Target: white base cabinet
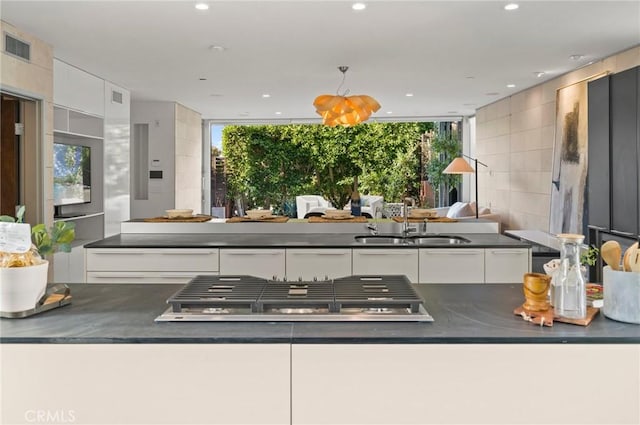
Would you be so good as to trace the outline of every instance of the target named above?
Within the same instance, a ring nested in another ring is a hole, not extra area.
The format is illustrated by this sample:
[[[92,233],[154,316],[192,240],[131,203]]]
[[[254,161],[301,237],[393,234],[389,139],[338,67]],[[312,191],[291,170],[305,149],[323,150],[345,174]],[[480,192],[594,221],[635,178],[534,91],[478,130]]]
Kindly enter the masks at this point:
[[[215,248],[208,249],[164,248],[132,249],[89,248],[85,250],[86,266],[86,283],[186,283],[197,275],[218,274],[219,268],[219,250]]]
[[[354,275],[406,275],[412,283],[419,283],[418,268],[418,249],[353,249],[352,260],[352,270]]]
[[[288,280],[295,280],[300,279],[309,281],[316,279],[321,280],[327,278],[332,279],[352,275],[352,270],[351,249],[286,249],[286,275]]]
[[[4,390],[0,402],[0,424],[14,424],[55,423],[62,424],[290,424],[290,346],[286,344],[58,344],[1,344],[0,349],[3,365],[0,383]],[[61,378],[64,382],[64,390],[56,391],[44,383],[60,382]],[[64,365],[62,369],[51,365]]]
[[[485,266],[484,249],[443,249],[419,249],[419,257],[420,283],[485,283]]]
[[[543,424],[569,424],[640,423],[639,399],[640,349],[637,345],[497,345],[434,344],[430,345],[292,345],[292,425],[329,424],[509,424],[520,423]],[[550,382],[557,382],[560,376],[562,384],[562,396],[548,396]],[[592,374],[584,372],[593,369],[593,364],[606,365],[594,383]],[[585,388],[590,388],[598,403],[591,407],[585,400]]]
[[[269,279],[276,278],[281,279],[286,276],[285,261],[285,249],[220,249],[220,274],[225,275],[249,275]]]
[[[511,283],[523,281],[523,275],[531,270],[531,257],[529,249],[495,249],[491,248],[485,250],[485,283]]]

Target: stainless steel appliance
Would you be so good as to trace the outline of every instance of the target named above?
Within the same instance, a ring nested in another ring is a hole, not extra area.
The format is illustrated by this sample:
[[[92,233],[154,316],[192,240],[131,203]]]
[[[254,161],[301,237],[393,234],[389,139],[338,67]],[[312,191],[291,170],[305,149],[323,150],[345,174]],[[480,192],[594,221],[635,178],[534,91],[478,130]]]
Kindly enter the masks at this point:
[[[314,281],[277,281],[248,276],[197,276],[166,301],[172,306],[154,320],[157,322],[174,321],[315,321],[386,321],[425,322],[434,320],[424,308],[423,300],[404,275],[387,276],[351,276],[332,280]]]

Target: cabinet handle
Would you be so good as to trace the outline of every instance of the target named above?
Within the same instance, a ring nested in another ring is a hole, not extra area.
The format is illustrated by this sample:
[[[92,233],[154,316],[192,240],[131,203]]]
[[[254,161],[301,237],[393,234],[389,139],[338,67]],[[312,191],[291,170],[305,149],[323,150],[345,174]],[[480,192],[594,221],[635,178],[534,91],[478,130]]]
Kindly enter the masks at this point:
[[[106,251],[102,252],[89,252],[89,254],[94,255],[127,255],[125,256],[134,255],[143,255],[146,253],[137,251],[129,252],[125,252],[119,251],[109,252]]]
[[[522,255],[526,253],[524,251],[512,250],[491,250],[492,255],[493,254],[500,255]]]
[[[240,256],[245,255],[281,255],[284,253],[280,252],[273,252],[269,251],[265,252],[259,251],[244,251],[240,252],[224,252],[224,254],[229,255],[238,255]]]
[[[198,273],[187,273],[183,274],[171,273],[160,273],[159,276],[165,278],[192,278],[198,275]]]
[[[309,251],[307,252],[290,252],[290,254],[295,255],[303,255],[301,256],[308,255],[319,255],[334,256],[338,256],[347,255],[350,253],[346,252],[333,252],[313,251]]]
[[[482,251],[467,251],[451,252],[453,251],[442,252],[438,250],[435,250],[431,251],[425,251],[426,254],[433,255],[477,255],[482,254]]]
[[[637,236],[633,233],[631,232],[626,232],[615,230],[611,230],[611,233],[618,235],[629,237],[633,237]]]
[[[388,252],[389,251],[381,252],[372,250],[370,251],[364,251],[358,252],[355,254],[364,255],[407,255],[412,253],[413,251],[408,252],[408,254],[403,252],[392,252],[394,251]]]
[[[93,278],[98,278],[103,279],[101,278],[110,279],[119,278],[117,279],[124,278],[129,278],[140,279],[145,278],[145,276],[141,274],[124,275],[120,274],[114,275],[106,275],[94,274],[90,276]]]
[[[172,252],[162,252],[161,255],[190,255],[188,256],[197,255],[207,255],[214,254],[214,252],[212,251],[203,251],[197,250],[199,251],[190,251],[182,252],[178,251]]]

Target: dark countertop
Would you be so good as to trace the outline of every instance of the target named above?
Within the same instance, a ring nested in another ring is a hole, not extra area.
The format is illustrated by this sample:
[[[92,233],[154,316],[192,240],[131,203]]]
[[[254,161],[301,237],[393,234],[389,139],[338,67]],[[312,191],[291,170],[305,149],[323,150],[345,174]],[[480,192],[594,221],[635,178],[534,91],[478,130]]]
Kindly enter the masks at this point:
[[[505,236],[491,233],[469,234],[455,234],[470,239],[470,243],[455,245],[445,245],[431,246],[409,244],[405,245],[374,245],[355,242],[354,234],[345,233],[341,234],[326,234],[322,233],[314,234],[254,234],[248,233],[226,234],[153,234],[126,233],[116,235],[85,245],[85,248],[320,248],[414,248],[530,248],[530,244]]]
[[[354,322],[348,323],[226,323],[222,322],[190,323],[157,323],[153,320],[167,308],[166,300],[183,285],[125,284],[70,284],[74,301],[69,305],[23,319],[0,319],[0,343],[264,343],[427,344],[453,343],[462,344],[487,343],[515,344],[546,343],[640,343],[640,326],[618,322],[605,318],[601,312],[588,327],[557,323],[551,328],[532,325],[512,314],[513,308],[524,302],[520,285],[474,284],[456,285],[415,285],[425,300],[426,308],[436,321],[427,323]]]

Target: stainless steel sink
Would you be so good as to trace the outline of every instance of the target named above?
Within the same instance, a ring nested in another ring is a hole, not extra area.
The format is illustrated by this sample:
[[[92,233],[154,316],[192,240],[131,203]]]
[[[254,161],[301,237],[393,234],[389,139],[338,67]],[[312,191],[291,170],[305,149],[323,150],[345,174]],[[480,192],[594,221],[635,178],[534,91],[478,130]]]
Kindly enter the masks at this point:
[[[355,241],[362,244],[367,244],[390,245],[396,245],[412,243],[411,239],[394,236],[386,235],[362,235],[360,236],[355,236]]]
[[[409,237],[415,244],[422,245],[453,245],[470,243],[470,240],[460,236],[450,235],[421,235]]]

